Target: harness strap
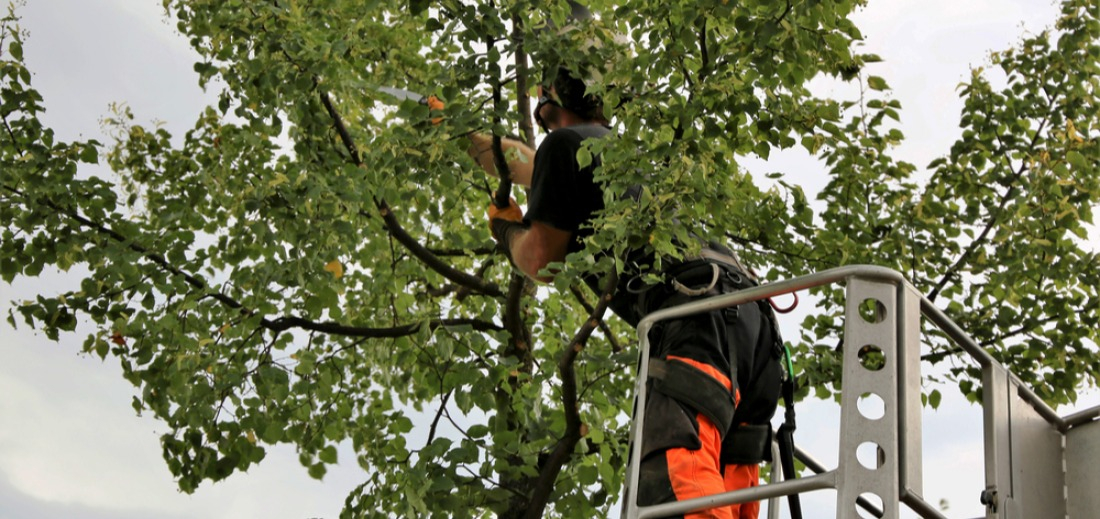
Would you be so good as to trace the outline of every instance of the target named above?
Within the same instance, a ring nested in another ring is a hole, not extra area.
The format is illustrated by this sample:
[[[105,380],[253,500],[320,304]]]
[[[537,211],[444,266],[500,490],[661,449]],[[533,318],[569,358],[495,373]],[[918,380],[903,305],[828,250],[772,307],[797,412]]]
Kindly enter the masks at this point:
[[[731,424],[735,408],[734,396],[724,385],[705,373],[683,362],[655,358],[650,360],[649,376],[653,383],[653,390],[659,392],[688,405],[711,420],[719,431],[720,437],[725,438]]]

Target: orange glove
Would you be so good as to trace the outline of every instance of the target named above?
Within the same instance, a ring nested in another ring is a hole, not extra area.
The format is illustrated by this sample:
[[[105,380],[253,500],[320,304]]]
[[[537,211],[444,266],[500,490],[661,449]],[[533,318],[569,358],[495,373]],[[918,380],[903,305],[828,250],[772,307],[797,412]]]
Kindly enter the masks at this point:
[[[503,236],[500,235],[502,229],[514,227],[503,222],[512,222],[516,224],[521,224],[523,220],[523,212],[514,199],[510,199],[508,208],[499,208],[494,204],[490,204],[488,211],[489,226],[495,238],[499,241]]]
[[[488,211],[488,217],[491,222],[494,219],[501,219],[516,222],[522,222],[523,218],[523,212],[516,202],[514,198],[509,199],[509,206],[505,208],[500,208],[495,205],[497,204],[490,204]]]

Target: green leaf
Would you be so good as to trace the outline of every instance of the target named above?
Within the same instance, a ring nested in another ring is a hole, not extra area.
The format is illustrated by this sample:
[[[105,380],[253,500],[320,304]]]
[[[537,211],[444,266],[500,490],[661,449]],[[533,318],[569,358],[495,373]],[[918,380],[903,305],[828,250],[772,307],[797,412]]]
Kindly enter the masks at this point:
[[[928,398],[928,403],[933,409],[937,409],[941,402],[942,396],[939,390],[934,390],[929,393]]]
[[[586,147],[582,147],[576,152],[576,159],[579,167],[584,168],[588,166],[592,163],[593,158],[590,150]]]
[[[334,445],[328,445],[323,448],[319,453],[318,457],[323,463],[333,464],[337,463],[337,451]]]
[[[1068,151],[1066,157],[1068,162],[1074,167],[1080,170],[1084,170],[1088,169],[1088,164],[1083,154],[1074,150]]]

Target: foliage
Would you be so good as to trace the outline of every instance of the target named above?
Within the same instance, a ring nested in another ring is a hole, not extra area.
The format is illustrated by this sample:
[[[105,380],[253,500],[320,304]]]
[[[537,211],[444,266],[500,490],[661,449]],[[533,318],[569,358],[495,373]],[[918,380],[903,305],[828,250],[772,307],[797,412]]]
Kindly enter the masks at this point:
[[[336,444],[349,440],[367,477],[345,503],[348,516],[604,516],[621,491],[632,380],[632,330],[613,319],[599,320],[607,300],[576,283],[587,272],[614,278],[623,250],[644,245],[676,256],[687,232],[738,242],[772,280],[850,263],[873,263],[898,269],[1051,402],[1072,400],[1081,384],[1095,384],[1097,375],[1097,258],[1081,245],[1098,196],[1097,88],[1100,28],[1095,7],[1085,0],[1066,0],[1057,27],[992,57],[1008,83],[998,88],[981,68],[961,87],[963,135],[922,182],[915,166],[891,159],[900,107],[883,79],[866,73],[879,58],[850,51],[861,34],[848,18],[857,1],[765,2],[590,2],[596,19],[565,30],[566,2],[442,1],[163,0],[203,60],[194,66],[201,83],[222,93],[179,143],[163,129],[139,125],[125,109],[108,118],[115,142],[58,142],[38,119],[45,107],[22,60],[23,37],[13,11],[5,18],[0,47],[0,221],[4,221],[0,265],[3,280],[37,276],[47,267],[88,269],[78,288],[18,304],[16,317],[56,338],[84,316],[97,327],[83,349],[121,361],[126,378],[142,390],[134,408],[153,412],[173,431],[162,438],[165,459],[185,492],[263,460],[266,445],[293,443],[310,474],[319,478],[337,458]],[[535,292],[494,249],[482,213],[493,183],[464,153],[468,131],[532,134],[522,108],[545,63],[558,60],[576,69],[602,69],[591,85],[614,113],[618,135],[581,152],[580,161],[601,152],[608,204],[584,252],[573,255],[551,291]],[[817,212],[796,185],[769,188],[738,166],[740,158],[801,145],[822,159],[830,179]],[[839,316],[830,310],[808,320],[795,352],[802,384],[826,395],[837,383]],[[860,83],[864,95],[856,101],[817,99],[805,85],[818,74]],[[384,85],[433,94],[447,102],[442,112],[380,92]],[[107,162],[121,182],[81,173],[81,165]],[[951,373],[969,395],[977,374],[963,361]],[[638,182],[646,186],[638,204],[613,195]],[[938,341],[927,360],[954,359],[957,351]],[[434,417],[414,436],[413,410]],[[826,308],[836,308],[839,292],[824,292]]]

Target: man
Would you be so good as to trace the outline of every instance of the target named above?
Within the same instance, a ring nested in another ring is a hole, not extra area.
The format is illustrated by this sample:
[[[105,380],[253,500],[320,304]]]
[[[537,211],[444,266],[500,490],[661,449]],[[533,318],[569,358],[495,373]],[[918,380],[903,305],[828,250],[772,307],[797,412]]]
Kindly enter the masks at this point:
[[[651,335],[652,372],[645,424],[640,483],[636,498],[643,505],[689,499],[758,484],[758,465],[770,453],[770,421],[778,401],[781,372],[779,354],[782,348],[768,303],[750,303],[729,309],[662,323]],[[517,205],[488,209],[492,232],[518,269],[533,279],[546,282],[554,275],[544,268],[583,248],[581,240],[593,231],[585,225],[603,206],[603,189],[592,176],[601,161],[598,155],[584,168],[574,158],[586,139],[606,137],[611,131],[599,98],[586,93],[584,82],[559,68],[555,77],[541,90],[535,118],[548,134],[535,153],[529,180],[525,169],[514,180],[531,187],[526,217]],[[730,251],[712,245],[697,259],[680,262],[663,272],[668,281],[657,286],[630,286],[639,279],[638,272],[625,272],[609,307],[633,326],[647,313],[696,299],[753,286],[757,282]],[[756,518],[760,507],[756,502],[687,515],[691,518]],[[476,140],[470,154],[481,153]]]

